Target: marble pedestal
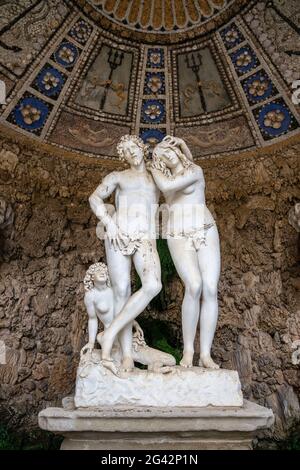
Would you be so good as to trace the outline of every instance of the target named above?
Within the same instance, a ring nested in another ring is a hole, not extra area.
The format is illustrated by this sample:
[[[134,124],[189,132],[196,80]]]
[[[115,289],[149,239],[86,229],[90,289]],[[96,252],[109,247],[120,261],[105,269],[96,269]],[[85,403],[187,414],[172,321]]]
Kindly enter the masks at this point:
[[[81,360],[77,372],[75,396],[75,408],[87,408],[119,405],[120,406],[173,407],[183,407],[232,406],[237,407],[243,405],[243,399],[239,377],[237,371],[223,369],[215,370],[198,367],[186,368],[178,366],[172,367],[170,373],[163,374],[137,369],[129,373],[123,373],[117,377],[105,368],[100,362],[101,358],[96,350],[91,361]]]
[[[48,408],[39,413],[39,425],[42,429],[63,435],[65,438],[60,449],[67,450],[204,450],[241,450],[252,449],[252,441],[258,431],[269,427],[274,423],[273,411],[245,400],[242,407],[141,407],[137,406],[117,407],[103,407],[95,409],[75,409],[71,400],[65,400],[65,408]]]

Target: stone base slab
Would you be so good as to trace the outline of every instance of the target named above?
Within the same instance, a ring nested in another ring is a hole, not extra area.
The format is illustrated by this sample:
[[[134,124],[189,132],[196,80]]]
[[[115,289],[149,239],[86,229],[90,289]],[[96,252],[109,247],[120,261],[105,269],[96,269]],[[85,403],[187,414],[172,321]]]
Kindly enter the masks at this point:
[[[198,367],[186,368],[178,366],[170,368],[171,372],[166,374],[137,369],[129,373],[124,373],[121,377],[115,375],[101,364],[100,358],[94,355],[93,362],[82,359],[78,368],[77,375],[75,397],[75,408],[87,408],[120,405],[124,406],[179,407],[235,406],[240,407],[243,403],[243,399],[239,377],[237,371],[223,369],[215,370]]]
[[[104,407],[93,410],[79,409],[48,408],[39,413],[39,426],[43,429],[65,436],[61,449],[102,450],[198,450],[211,449],[224,450],[251,449],[253,439],[258,431],[270,427],[274,421],[273,411],[245,400],[243,406],[238,408],[220,407],[185,407],[180,408],[138,407]]]

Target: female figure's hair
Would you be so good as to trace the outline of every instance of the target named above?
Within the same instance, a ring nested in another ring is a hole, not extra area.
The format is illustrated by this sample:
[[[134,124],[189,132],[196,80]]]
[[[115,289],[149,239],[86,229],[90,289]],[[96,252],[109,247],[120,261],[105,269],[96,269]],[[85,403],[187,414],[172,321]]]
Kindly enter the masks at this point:
[[[165,162],[162,161],[158,154],[157,150],[172,149],[176,154],[185,168],[189,168],[192,164],[192,162],[177,146],[172,144],[167,140],[168,136],[166,136],[160,143],[156,145],[153,151],[152,158],[152,166],[157,169],[161,171],[164,175],[171,178],[172,174],[170,170],[167,166]]]
[[[91,290],[94,286],[94,275],[96,272],[100,272],[105,274],[106,278],[106,284],[109,288],[111,285],[107,267],[105,263],[98,262],[91,265],[86,272],[84,279],[84,287],[86,291],[87,291]]]
[[[144,157],[147,158],[149,151],[149,146],[145,144],[141,138],[135,135],[127,135],[129,134],[122,136],[118,144],[117,145],[117,152],[121,161],[126,161],[124,154],[123,145],[125,142],[132,141],[141,148],[144,154]]]

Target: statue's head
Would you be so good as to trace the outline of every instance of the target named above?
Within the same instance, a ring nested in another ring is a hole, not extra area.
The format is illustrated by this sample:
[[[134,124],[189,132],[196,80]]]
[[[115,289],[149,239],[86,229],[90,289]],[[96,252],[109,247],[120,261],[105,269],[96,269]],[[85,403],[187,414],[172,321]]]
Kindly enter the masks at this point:
[[[171,169],[176,167],[180,161],[186,168],[190,166],[191,162],[185,155],[177,145],[173,142],[173,138],[170,136],[166,136],[160,143],[155,146],[152,156],[153,162],[154,167],[160,170],[165,174],[169,176],[171,175]]]
[[[109,287],[111,286],[108,271],[106,264],[99,262],[91,265],[86,272],[86,274],[84,278],[84,287],[86,291],[88,291],[94,288],[95,284],[101,286],[105,286]]]
[[[142,139],[135,135],[125,135],[124,134],[117,145],[117,150],[120,160],[125,161],[132,166],[139,166],[144,158],[146,158],[148,154],[148,146],[144,143]]]

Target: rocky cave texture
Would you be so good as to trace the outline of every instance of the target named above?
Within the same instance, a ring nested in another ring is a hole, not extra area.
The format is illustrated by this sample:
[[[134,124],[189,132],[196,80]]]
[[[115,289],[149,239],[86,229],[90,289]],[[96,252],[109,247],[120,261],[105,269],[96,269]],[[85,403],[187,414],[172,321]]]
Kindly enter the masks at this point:
[[[83,279],[86,268],[93,262],[105,259],[102,245],[95,235],[96,220],[89,208],[88,197],[105,174],[115,168],[123,169],[121,164],[106,165],[105,170],[99,161],[81,157],[75,160],[59,152],[55,155],[24,140],[2,136],[0,155],[0,197],[13,212],[13,217],[1,233],[0,297],[0,338],[6,345],[6,364],[0,365],[0,420],[15,428],[36,429],[38,411],[48,406],[59,405],[63,397],[72,394],[80,349],[87,341],[87,319],[83,303]],[[300,337],[299,298],[299,272],[297,266],[299,251],[299,234],[288,222],[288,213],[299,196],[299,143],[293,142],[281,149],[257,154],[252,159],[232,157],[225,162],[214,159],[202,163],[206,179],[208,205],[216,218],[220,233],[222,252],[222,272],[219,291],[220,315],[213,350],[214,359],[224,368],[238,369],[246,398],[273,409],[276,416],[276,425],[272,436],[280,439],[299,418],[299,366],[292,363],[293,342]],[[167,324],[179,349],[182,342],[180,312],[183,290],[180,280],[176,276],[165,286],[167,305],[162,312],[150,307],[141,315],[145,318],[159,319]]]

